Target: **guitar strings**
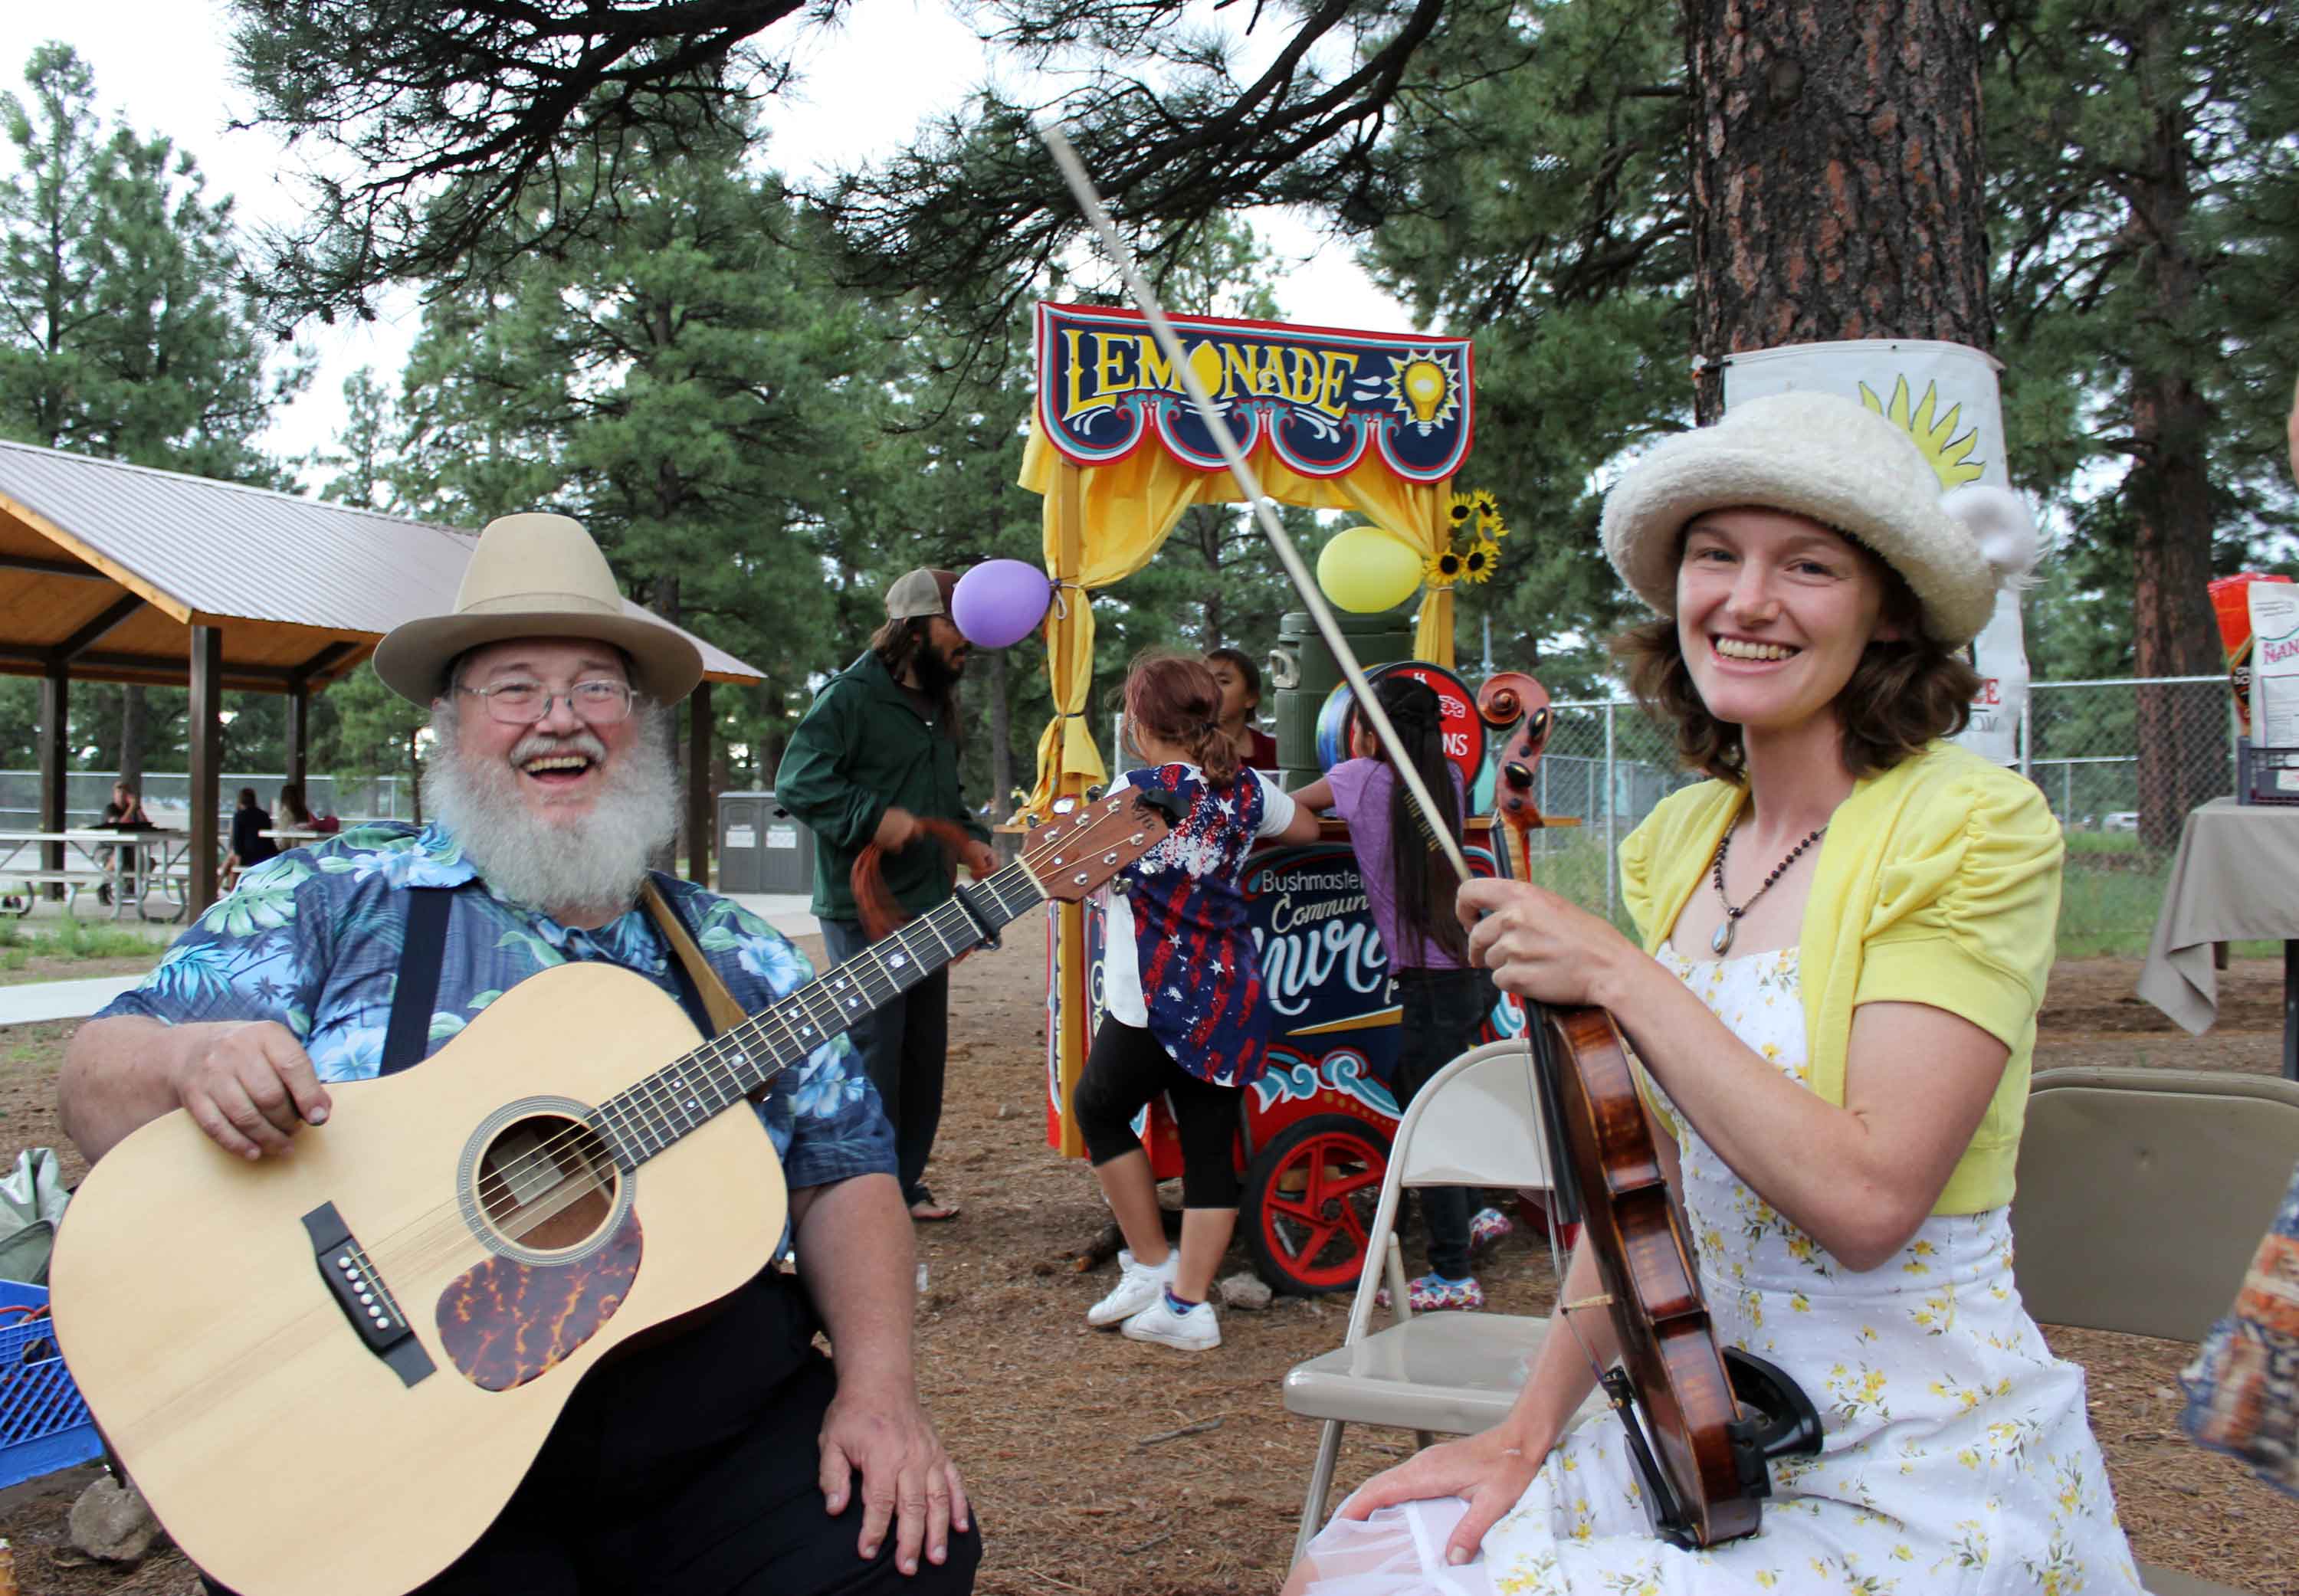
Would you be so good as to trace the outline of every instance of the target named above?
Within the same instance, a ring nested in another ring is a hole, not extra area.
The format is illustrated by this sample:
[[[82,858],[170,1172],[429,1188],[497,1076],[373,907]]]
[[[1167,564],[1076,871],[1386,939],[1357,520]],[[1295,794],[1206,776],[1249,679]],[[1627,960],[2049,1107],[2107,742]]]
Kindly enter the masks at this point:
[[[598,1178],[595,1158],[577,1150],[577,1143],[593,1137],[630,1158],[632,1169],[733,1105],[743,1090],[707,1110],[687,1087],[690,1074],[722,1093],[744,1086],[729,1064],[745,1063],[759,1040],[772,1055],[810,1053],[844,1032],[852,1021],[905,988],[880,961],[890,943],[900,956],[914,959],[927,952],[923,933],[930,933],[943,960],[979,942],[979,931],[961,906],[950,902],[930,911],[864,955],[845,962],[631,1086],[527,1152],[522,1161],[489,1172],[495,1184],[479,1194],[499,1195],[550,1170],[555,1200],[544,1208],[523,1203],[511,1221],[529,1231],[610,1187]],[[434,1268],[440,1258],[477,1245],[479,1259],[491,1255],[460,1201],[433,1208],[365,1245],[383,1269]],[[1033,842],[1020,859],[980,883],[1000,913],[1013,918],[1046,897],[1031,866],[1075,846],[1108,817],[1106,809]],[[840,1004],[834,994],[850,980],[867,1006],[857,1009],[853,996]],[[754,1091],[789,1065],[779,1059],[746,1090]],[[565,1167],[570,1154],[591,1170],[590,1180]],[[676,1127],[672,1115],[692,1121]]]
[[[288,1317],[223,1360],[203,1378],[186,1382],[151,1410],[149,1422],[156,1427],[195,1419],[238,1389],[253,1367],[278,1367],[303,1345],[344,1331],[341,1309],[331,1298],[322,1297]],[[784,1045],[808,1054],[843,1031],[844,1021],[826,1031],[814,1006],[828,991],[816,992],[842,964],[793,992],[618,1094],[618,1098],[643,1089],[660,1096],[663,1080],[691,1063],[724,1071],[729,1083],[740,1082],[727,1069],[734,1040],[747,1049],[753,1037],[772,1042],[773,1021],[781,1022]],[[474,1250],[476,1261],[496,1254],[471,1232],[457,1203],[444,1226],[423,1215],[385,1234],[381,1240],[347,1244],[368,1277],[378,1284],[402,1323],[413,1329],[405,1274],[427,1253],[437,1253],[442,1243]],[[999,911],[1010,920],[1048,897],[1033,868],[1057,849],[1073,848],[1107,815],[1085,815],[1067,831],[1050,827],[1025,850],[1021,860],[981,883]],[[607,1188],[593,1178],[587,1189],[558,1162],[558,1155],[578,1137],[598,1138],[615,1130],[585,1120],[528,1151],[516,1166],[519,1178],[533,1177],[545,1164],[554,1170],[552,1214]],[[963,923],[950,918],[969,947],[979,939],[969,914]],[[789,1065],[779,1057],[759,1078],[761,1086]],[[801,1015],[811,1023],[814,1038],[790,1027]],[[954,950],[937,925],[927,924],[947,953]],[[654,1152],[661,1152],[677,1138],[660,1138]],[[546,1222],[549,1215],[529,1215],[528,1226]],[[641,1148],[633,1167],[652,1155]]]

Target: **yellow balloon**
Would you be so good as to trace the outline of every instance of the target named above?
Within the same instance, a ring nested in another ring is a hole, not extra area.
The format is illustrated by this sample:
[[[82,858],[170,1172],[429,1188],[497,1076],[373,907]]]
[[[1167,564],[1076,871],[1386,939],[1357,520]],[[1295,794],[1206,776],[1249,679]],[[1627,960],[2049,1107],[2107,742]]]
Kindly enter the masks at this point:
[[[1320,588],[1336,606],[1359,614],[1384,611],[1404,602],[1423,583],[1423,558],[1395,536],[1370,525],[1346,528],[1328,541],[1318,556],[1316,573]]]

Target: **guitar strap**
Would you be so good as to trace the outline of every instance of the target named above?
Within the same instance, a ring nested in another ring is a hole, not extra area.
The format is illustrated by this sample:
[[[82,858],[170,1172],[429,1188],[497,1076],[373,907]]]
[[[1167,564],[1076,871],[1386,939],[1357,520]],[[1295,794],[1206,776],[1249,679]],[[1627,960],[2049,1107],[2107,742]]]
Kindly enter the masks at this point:
[[[687,1003],[691,1013],[698,1004],[710,1021],[699,1027],[710,1037],[745,1022],[749,1015],[709,963],[680,916],[650,875],[643,887],[642,898],[673,955],[672,965],[684,994],[691,989],[694,996]]]

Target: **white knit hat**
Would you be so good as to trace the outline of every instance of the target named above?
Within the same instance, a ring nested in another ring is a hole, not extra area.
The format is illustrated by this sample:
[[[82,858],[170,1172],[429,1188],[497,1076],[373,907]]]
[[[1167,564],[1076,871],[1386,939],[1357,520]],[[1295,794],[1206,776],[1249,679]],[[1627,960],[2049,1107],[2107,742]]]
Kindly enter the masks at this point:
[[[1659,614],[1672,614],[1682,529],[1693,517],[1713,509],[1759,508],[1799,513],[1849,536],[1880,558],[1905,580],[1921,603],[1925,633],[1952,649],[1970,642],[1989,622],[2000,587],[2018,584],[2038,558],[2037,533],[2023,500],[2006,490],[1971,484],[1943,493],[1937,472],[1907,432],[1855,400],[1819,392],[1789,391],[1745,401],[1714,426],[1667,438],[1634,463],[1606,498],[1601,520],[1605,550],[1627,585]]]

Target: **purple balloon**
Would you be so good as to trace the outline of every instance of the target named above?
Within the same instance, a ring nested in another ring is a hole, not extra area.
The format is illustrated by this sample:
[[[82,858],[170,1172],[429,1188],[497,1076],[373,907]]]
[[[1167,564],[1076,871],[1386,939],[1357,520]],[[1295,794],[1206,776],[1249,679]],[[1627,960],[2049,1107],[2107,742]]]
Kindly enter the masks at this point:
[[[951,619],[970,643],[981,648],[1003,649],[1019,641],[1037,628],[1050,604],[1052,586],[1045,572],[1026,561],[1000,558],[981,563],[960,575],[952,595]]]

